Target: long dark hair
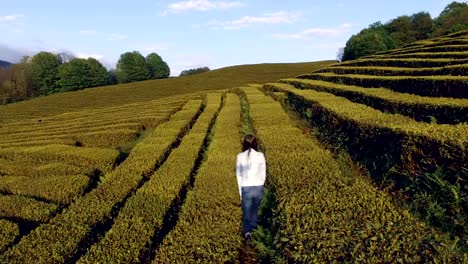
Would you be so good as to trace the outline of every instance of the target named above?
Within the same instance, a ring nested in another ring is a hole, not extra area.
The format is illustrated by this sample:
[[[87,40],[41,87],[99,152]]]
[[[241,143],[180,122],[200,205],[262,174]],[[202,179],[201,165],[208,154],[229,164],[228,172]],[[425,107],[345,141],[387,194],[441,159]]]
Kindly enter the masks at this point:
[[[253,150],[258,151],[257,139],[254,135],[250,135],[250,134],[245,136],[243,142],[242,151],[244,151],[249,150],[249,154],[250,154],[250,149],[255,149]]]

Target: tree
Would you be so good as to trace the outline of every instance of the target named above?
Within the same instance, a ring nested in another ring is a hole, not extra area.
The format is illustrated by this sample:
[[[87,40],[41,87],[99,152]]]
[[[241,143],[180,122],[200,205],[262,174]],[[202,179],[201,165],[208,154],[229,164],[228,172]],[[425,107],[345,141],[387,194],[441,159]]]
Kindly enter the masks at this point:
[[[468,29],[468,3],[453,2],[448,5],[434,21],[434,26],[432,34],[432,37],[436,37],[455,32]]]
[[[162,60],[162,59],[158,54],[154,53],[151,53],[146,56],[146,61],[150,69],[151,79],[157,79],[168,78],[170,74],[170,69],[166,62]]]
[[[117,77],[114,69],[112,69],[108,71],[109,81],[109,85],[113,85],[118,83]]]
[[[14,65],[15,69],[13,78],[14,80],[15,85],[15,89],[20,97],[29,97],[37,95],[37,91],[33,91],[32,69],[31,64],[27,62],[27,57],[26,57],[19,63]]]
[[[385,26],[390,34],[390,35],[393,40],[396,47],[400,47],[412,42],[416,41],[416,37],[413,28],[412,22],[410,17],[405,15],[406,16],[400,16],[388,22]]]
[[[80,58],[76,58],[71,60],[67,63],[63,64],[59,67],[59,71],[61,91],[71,91],[76,90],[82,88],[90,87],[89,75],[91,74],[89,65],[85,59]]]
[[[80,89],[84,88],[100,86],[105,85],[109,83],[109,77],[107,71],[100,62],[93,58],[84,59],[80,58],[76,58],[71,60],[67,63],[63,64],[59,67],[59,71],[61,91],[71,91]]]
[[[180,75],[180,76],[184,76],[197,74],[210,71],[211,70],[207,67],[200,67],[198,68],[191,69],[187,70],[183,70]]]
[[[88,57],[87,62],[90,68],[90,87],[102,86],[107,85],[110,83],[110,78],[109,73],[108,73],[106,68],[97,60],[93,58],[89,58]]]
[[[348,41],[344,49],[343,60],[351,60],[355,59],[372,54],[394,48],[395,46],[393,40],[384,25],[378,22],[371,25],[357,34],[352,36]]]
[[[117,79],[119,83],[126,83],[130,82],[146,80],[150,79],[151,75],[150,69],[143,56],[137,51],[127,52],[121,55],[116,67],[115,71]]]
[[[59,88],[58,79],[59,81],[58,68],[62,63],[60,57],[51,53],[47,52],[41,52],[32,57],[31,62],[32,74],[32,78],[33,86],[34,90],[39,92],[39,94],[45,95],[50,93],[57,92]]]
[[[429,13],[425,12],[418,12],[420,13],[413,14],[411,17],[411,21],[414,32],[414,37],[415,35],[416,40],[421,40],[426,39],[429,37],[433,27],[433,22],[431,17]]]

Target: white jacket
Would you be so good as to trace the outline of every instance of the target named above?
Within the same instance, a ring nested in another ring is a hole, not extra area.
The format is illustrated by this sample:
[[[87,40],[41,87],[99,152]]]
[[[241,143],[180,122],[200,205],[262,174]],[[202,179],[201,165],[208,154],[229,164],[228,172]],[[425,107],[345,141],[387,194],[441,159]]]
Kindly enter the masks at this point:
[[[249,149],[237,155],[236,168],[236,172],[240,195],[242,195],[241,190],[242,187],[253,186],[263,186],[266,178],[266,163],[264,155],[262,152],[258,152],[251,148],[249,155]]]

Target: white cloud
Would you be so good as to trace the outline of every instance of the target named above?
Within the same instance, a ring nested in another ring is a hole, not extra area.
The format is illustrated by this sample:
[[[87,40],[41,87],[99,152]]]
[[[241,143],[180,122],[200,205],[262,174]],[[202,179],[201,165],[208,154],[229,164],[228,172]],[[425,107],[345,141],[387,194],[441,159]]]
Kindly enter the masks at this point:
[[[273,36],[274,38],[285,39],[305,39],[317,37],[337,37],[342,35],[348,32],[352,26],[353,25],[347,23],[336,27],[326,28],[310,28],[305,30],[298,33],[286,34],[274,34]]]
[[[10,14],[12,15],[8,15],[0,16],[0,26],[4,27],[7,31],[18,34],[25,32],[24,25],[23,19],[24,15],[22,14]]]
[[[239,29],[243,28],[248,27],[255,24],[290,24],[298,21],[302,16],[302,14],[298,12],[279,11],[279,12],[270,13],[259,16],[245,16],[240,18],[236,20],[228,21],[213,21],[208,24],[215,29],[219,28],[230,29]]]
[[[82,53],[78,52],[77,54],[76,52],[76,57],[81,58],[87,59],[88,58],[93,58],[99,60],[103,59],[104,57],[105,56],[100,54],[96,54]]]
[[[222,1],[200,0],[189,0],[185,1],[181,1],[174,3],[170,4],[167,8],[163,13],[163,15],[170,13],[174,14],[175,13],[179,13],[187,11],[205,11],[217,9],[221,9],[224,10],[232,8],[245,6],[242,2],[236,1]]]
[[[128,39],[128,36],[127,35],[112,33],[114,34],[109,34],[108,38],[106,39],[109,40],[114,41],[118,41]]]
[[[96,35],[97,33],[97,31],[95,30],[80,30],[79,33],[83,35]]]
[[[22,17],[24,17],[24,15],[22,14],[14,14],[10,15],[0,16],[0,22],[10,22],[15,21]]]

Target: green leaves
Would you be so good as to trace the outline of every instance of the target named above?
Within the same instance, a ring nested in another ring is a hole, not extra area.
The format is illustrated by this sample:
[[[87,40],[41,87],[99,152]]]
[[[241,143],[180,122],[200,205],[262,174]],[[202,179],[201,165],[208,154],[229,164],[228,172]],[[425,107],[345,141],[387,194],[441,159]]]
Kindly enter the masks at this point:
[[[278,211],[276,217],[280,225],[276,244],[290,263],[309,263],[350,262],[357,261],[362,263],[395,262],[399,259],[409,262],[455,259],[464,259],[457,253],[440,254],[440,250],[444,250],[450,242],[448,236],[441,235],[406,212],[395,206],[389,196],[378,190],[367,180],[359,175],[351,174],[344,176],[331,153],[321,148],[318,142],[303,135],[302,131],[295,129],[293,123],[277,102],[253,88],[245,88],[244,91],[250,104],[250,113],[259,138],[264,144],[270,181],[277,190]],[[320,100],[323,104],[328,103],[346,112],[347,105],[335,102],[331,97],[321,97],[317,92],[306,100],[297,98],[296,103],[306,105],[301,109],[305,110],[312,106],[312,116],[329,115],[335,110],[316,107],[312,104],[308,104],[307,100]],[[291,89],[276,89],[297,93],[301,90]],[[418,251],[420,247],[428,248],[424,252]]]

